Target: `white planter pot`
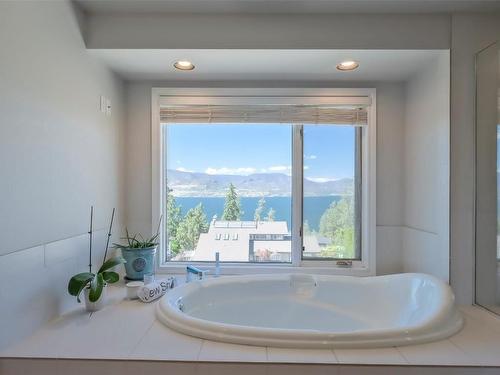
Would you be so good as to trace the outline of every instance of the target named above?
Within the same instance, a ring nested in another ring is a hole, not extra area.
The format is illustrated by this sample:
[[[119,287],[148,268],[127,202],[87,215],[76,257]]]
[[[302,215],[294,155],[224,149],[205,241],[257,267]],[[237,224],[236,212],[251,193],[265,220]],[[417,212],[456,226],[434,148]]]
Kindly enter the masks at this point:
[[[96,302],[91,302],[89,299],[89,294],[90,290],[89,288],[85,288],[84,290],[84,294],[86,310],[90,312],[94,312],[102,309],[105,305],[107,297],[107,288],[108,287],[104,286],[100,297]]]

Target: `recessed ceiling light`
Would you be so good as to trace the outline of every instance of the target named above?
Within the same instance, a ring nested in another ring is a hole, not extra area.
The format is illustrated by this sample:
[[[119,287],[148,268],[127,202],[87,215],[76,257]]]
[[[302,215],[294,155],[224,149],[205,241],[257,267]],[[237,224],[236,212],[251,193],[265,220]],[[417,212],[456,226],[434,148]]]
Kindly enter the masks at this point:
[[[359,67],[359,63],[353,60],[347,60],[337,64],[336,68],[339,70],[344,71],[346,71],[353,70]]]
[[[195,67],[192,62],[191,62],[187,60],[179,60],[174,63],[174,67],[177,69],[182,70],[193,70]]]

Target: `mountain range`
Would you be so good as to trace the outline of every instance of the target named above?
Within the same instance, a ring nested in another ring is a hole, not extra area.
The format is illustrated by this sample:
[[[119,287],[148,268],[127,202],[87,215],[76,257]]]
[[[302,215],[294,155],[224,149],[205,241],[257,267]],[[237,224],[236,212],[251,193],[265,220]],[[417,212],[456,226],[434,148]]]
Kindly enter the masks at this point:
[[[291,196],[291,176],[280,173],[258,173],[247,175],[217,175],[195,172],[187,172],[168,169],[167,172],[167,185],[173,195],[181,197],[192,197],[207,196],[220,197],[225,196],[229,184],[232,183],[236,188],[239,196],[244,197],[269,196]],[[321,182],[312,181],[306,178],[304,181],[304,196],[352,195],[353,191],[353,178],[345,178],[337,180]]]

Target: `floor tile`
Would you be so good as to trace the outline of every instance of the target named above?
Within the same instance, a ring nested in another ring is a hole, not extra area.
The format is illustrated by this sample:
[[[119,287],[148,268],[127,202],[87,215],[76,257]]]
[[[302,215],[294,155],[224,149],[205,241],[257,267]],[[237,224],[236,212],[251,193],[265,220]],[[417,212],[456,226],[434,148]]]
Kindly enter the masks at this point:
[[[159,361],[155,361],[133,360],[135,361],[128,360],[126,363],[126,367],[117,375],[196,375],[196,363],[192,362]]]
[[[5,375],[54,375],[58,373],[57,360],[43,359],[45,360],[29,359],[12,359],[0,358],[0,374]]]
[[[372,365],[366,365],[362,366],[358,365],[341,365],[338,370],[338,375],[407,375],[409,368],[406,366],[394,366]]]
[[[407,375],[484,375],[484,368],[478,367],[413,367],[408,371]],[[498,375],[499,371],[495,374]]]
[[[263,363],[212,363],[198,363],[197,368],[196,374],[199,375],[267,375],[267,364]]]
[[[381,365],[365,366],[354,365],[350,366],[340,366],[339,375],[483,375],[480,368],[463,368],[453,367],[431,366],[387,366]]]
[[[97,374],[123,374],[125,369],[127,368],[127,364],[123,361],[111,360],[89,360],[75,359],[71,360],[67,359],[59,359],[57,362],[57,373],[61,375],[82,375]]]
[[[496,375],[500,374],[500,367],[484,367],[483,369],[482,367],[481,375]]]
[[[340,367],[336,364],[326,365],[328,364],[321,364],[317,365],[313,364],[268,364],[267,369],[267,374],[270,375],[335,375],[339,374]]]

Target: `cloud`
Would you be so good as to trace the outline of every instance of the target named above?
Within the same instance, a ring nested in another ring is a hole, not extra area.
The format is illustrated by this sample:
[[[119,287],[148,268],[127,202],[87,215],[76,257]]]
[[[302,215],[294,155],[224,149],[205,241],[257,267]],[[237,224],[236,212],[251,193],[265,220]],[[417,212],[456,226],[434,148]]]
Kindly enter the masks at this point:
[[[311,181],[319,183],[323,183],[328,182],[335,181],[336,179],[321,177],[307,177],[306,179],[310,180]]]
[[[212,168],[210,167],[205,170],[206,175],[207,174],[214,175],[246,175],[251,174],[256,172],[256,168],[250,167],[230,168],[226,167],[218,168]]]
[[[176,168],[176,171],[183,172],[187,172],[191,173],[195,172],[193,170],[189,170],[183,167],[180,167]]]
[[[317,159],[317,156],[315,155],[304,155],[304,159],[307,160],[313,160]]]
[[[264,173],[278,173],[285,174],[289,176],[291,175],[292,167],[291,165],[278,165],[274,166],[271,166],[267,168],[261,169],[261,172]]]
[[[288,166],[280,165],[278,166],[272,166],[267,168],[268,171],[273,172],[283,172],[291,170],[291,166]]]
[[[209,167],[205,169],[204,173],[211,175],[248,175],[253,174],[258,172],[263,173],[281,173],[291,175],[292,167],[291,165],[276,165],[265,168],[258,169],[253,167],[245,167],[233,168],[225,167],[217,168]],[[304,170],[309,169],[309,166],[305,165]],[[182,169],[186,172],[187,170]],[[180,170],[179,168],[176,170]]]

